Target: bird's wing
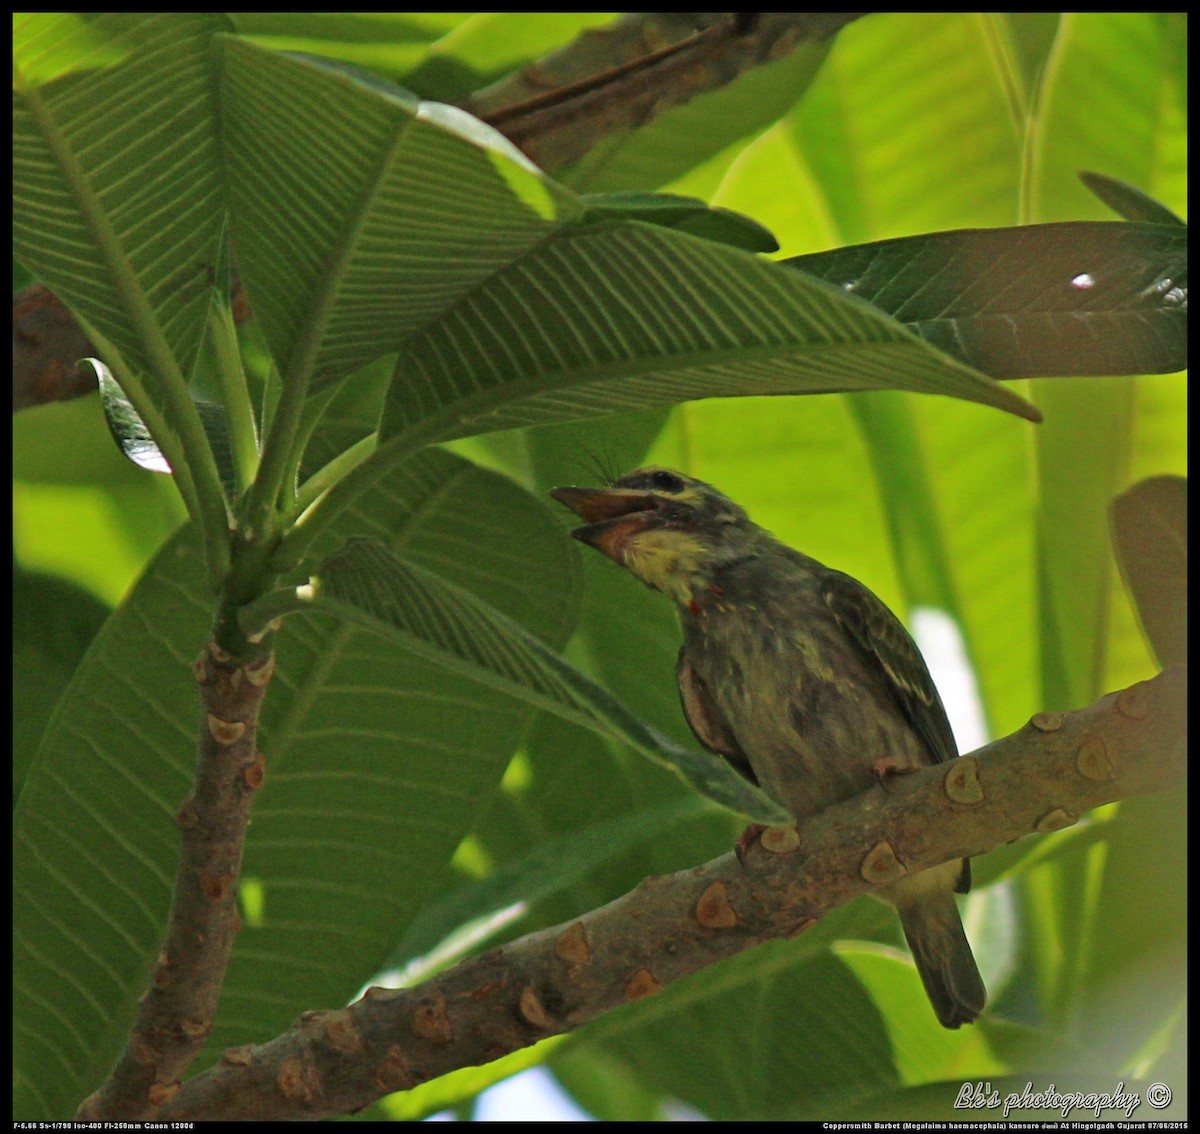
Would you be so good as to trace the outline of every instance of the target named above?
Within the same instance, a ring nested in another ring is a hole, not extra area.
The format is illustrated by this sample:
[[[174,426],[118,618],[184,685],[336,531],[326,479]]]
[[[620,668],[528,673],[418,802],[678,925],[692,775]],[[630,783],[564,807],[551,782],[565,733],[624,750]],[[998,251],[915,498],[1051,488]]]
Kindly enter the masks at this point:
[[[708,750],[723,757],[732,767],[756,786],[758,782],[748,759],[704,683],[689,661],[685,646],[680,649],[677,660],[676,675],[680,698],[685,718],[699,742]]]
[[[909,634],[891,611],[870,591],[851,577],[831,570],[822,587],[824,600],[847,635],[858,647],[863,658],[884,676],[897,704],[922,740],[935,762],[950,761],[958,755],[956,743],[941,700],[922,656]]]

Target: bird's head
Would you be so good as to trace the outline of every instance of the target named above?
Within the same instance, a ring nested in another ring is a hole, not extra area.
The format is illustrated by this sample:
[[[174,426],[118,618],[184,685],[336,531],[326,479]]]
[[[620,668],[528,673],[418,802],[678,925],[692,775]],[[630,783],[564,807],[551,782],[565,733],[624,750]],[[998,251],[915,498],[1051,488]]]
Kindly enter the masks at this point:
[[[758,530],[743,509],[710,485],[671,470],[653,467],[634,470],[606,488],[565,487],[553,489],[550,494],[587,522],[570,534],[608,556],[648,585],[663,592],[682,605],[687,605],[694,591],[707,583],[716,568],[744,555]]]

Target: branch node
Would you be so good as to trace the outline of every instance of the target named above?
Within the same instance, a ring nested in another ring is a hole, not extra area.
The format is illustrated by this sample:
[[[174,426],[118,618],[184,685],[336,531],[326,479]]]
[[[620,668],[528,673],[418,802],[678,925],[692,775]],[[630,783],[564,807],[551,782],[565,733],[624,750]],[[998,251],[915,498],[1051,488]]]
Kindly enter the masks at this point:
[[[454,1032],[446,1010],[446,1000],[440,993],[421,1001],[413,1015],[412,1030],[418,1037],[434,1044],[442,1045],[452,1043],[454,1039]]]
[[[801,841],[798,831],[794,825],[781,827],[768,827],[760,835],[759,842],[763,849],[773,854],[784,855],[792,853],[800,847]]]
[[[312,1102],[316,1095],[315,1071],[300,1056],[290,1056],[281,1061],[275,1080],[277,1089],[282,1097],[307,1104]]]
[[[1116,769],[1103,738],[1092,735],[1085,738],[1076,755],[1076,766],[1081,775],[1092,781],[1108,781],[1116,778]]]
[[[135,1035],[131,1040],[129,1046],[129,1053],[134,1062],[142,1066],[153,1066],[160,1058],[162,1054],[143,1037]]]
[[[1149,705],[1145,690],[1145,683],[1138,683],[1121,690],[1116,699],[1117,708],[1126,717],[1136,720],[1143,720],[1149,715]]]
[[[861,874],[864,879],[872,884],[894,881],[904,876],[907,870],[896,854],[892,846],[886,841],[880,841],[864,857],[861,868]]]
[[[627,1001],[637,1000],[661,991],[664,986],[645,968],[636,971],[628,978],[624,986],[624,994]]]
[[[984,792],[978,774],[978,763],[973,757],[962,757],[952,762],[945,777],[943,786],[948,798],[955,802],[966,805],[973,805],[984,801]]]
[[[225,721],[211,714],[207,714],[207,724],[209,732],[215,742],[222,747],[228,747],[234,744],[244,735],[246,727],[245,723],[241,721]]]
[[[548,1030],[553,1026],[553,1022],[539,996],[531,986],[526,986],[521,989],[518,1002],[518,1010],[521,1018],[534,1027],[543,1030]]]
[[[246,665],[245,670],[246,676],[252,685],[259,687],[265,686],[270,681],[275,669],[275,658],[272,652],[254,666]]]
[[[1064,713],[1056,711],[1043,711],[1037,713],[1030,719],[1030,723],[1034,728],[1044,732],[1056,731],[1061,728],[1064,720]]]
[[[323,1014],[320,1030],[325,1044],[332,1050],[340,1054],[352,1055],[362,1051],[366,1044],[348,1008],[336,1011]]]
[[[710,929],[728,929],[738,926],[738,918],[729,898],[727,889],[724,883],[718,880],[711,883],[700,898],[695,909],[695,916],[700,925]]]
[[[1034,829],[1041,833],[1052,833],[1070,826],[1078,821],[1078,816],[1072,815],[1063,808],[1054,808],[1038,819]]]
[[[581,921],[575,921],[555,940],[554,953],[559,959],[572,966],[588,964],[592,961],[592,953],[585,926]]]
[[[171,979],[171,968],[174,961],[164,952],[160,952],[152,978],[152,986],[160,989],[166,987]]]
[[[171,1101],[179,1092],[181,1085],[178,1081],[168,1083],[152,1083],[147,1092],[147,1101],[154,1107],[162,1107]]]
[[[202,870],[198,872],[200,887],[205,897],[214,903],[223,900],[228,894],[235,880],[235,876],[232,872],[218,875]]]
[[[403,1051],[398,1045],[391,1045],[375,1072],[373,1080],[382,1091],[389,1093],[401,1090],[411,1089],[416,1084]]]
[[[199,816],[195,809],[193,796],[189,795],[182,803],[173,820],[180,829],[185,830],[196,827],[199,822]]]
[[[258,752],[250,763],[243,769],[242,776],[244,782],[251,791],[257,791],[262,787],[265,781],[265,758],[262,752]]]

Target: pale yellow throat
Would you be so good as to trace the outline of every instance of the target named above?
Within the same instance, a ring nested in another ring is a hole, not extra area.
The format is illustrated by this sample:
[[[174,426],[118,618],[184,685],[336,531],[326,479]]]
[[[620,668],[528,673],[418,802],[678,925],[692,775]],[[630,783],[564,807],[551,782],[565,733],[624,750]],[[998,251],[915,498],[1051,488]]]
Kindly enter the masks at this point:
[[[648,585],[664,593],[681,605],[686,605],[702,573],[702,565],[710,552],[702,540],[678,530],[655,530],[640,531],[626,543],[622,550],[623,566]]]

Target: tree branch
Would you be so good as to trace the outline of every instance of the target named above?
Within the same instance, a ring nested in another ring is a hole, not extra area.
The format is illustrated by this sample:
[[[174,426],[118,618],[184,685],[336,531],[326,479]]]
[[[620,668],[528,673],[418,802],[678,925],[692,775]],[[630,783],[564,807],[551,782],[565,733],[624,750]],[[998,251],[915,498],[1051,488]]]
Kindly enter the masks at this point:
[[[463,962],[418,987],[400,990],[372,989],[348,1008],[303,1014],[292,1029],[267,1044],[228,1049],[215,1067],[186,1083],[156,1115],[157,1119],[315,1119],[358,1110],[386,1093],[408,1088],[461,1067],[485,1063],[551,1035],[572,1031],[608,1011],[770,939],[794,936],[839,905],[895,878],[961,856],[978,854],[1026,835],[1060,830],[1097,805],[1168,788],[1186,775],[1186,666],[1174,666],[1152,680],[1106,696],[1088,708],[1071,713],[1040,713],[1020,731],[951,763],[922,770],[821,813],[797,828],[777,831],[751,848],[743,865],[732,853],[678,874],[647,879],[625,896],[572,922],[537,932]]]
[[[701,94],[721,88],[755,66],[781,58],[804,43],[825,40],[864,13],[679,13],[633,13],[602,29],[586,32],[569,45],[463,100],[462,107],[496,127],[544,169],[552,171],[582,156],[606,136],[648,124],[658,115]]]
[[[235,898],[253,796],[264,781],[265,762],[256,745],[259,710],[275,664],[268,646],[248,659],[236,659],[210,641],[192,668],[200,688],[205,717],[201,725],[197,770],[192,794],[182,803],[175,819],[182,832],[182,846],[165,941],[146,992],[142,996],[126,1048],[104,1084],[80,1106],[76,1120],[139,1119],[153,1113],[179,1090],[180,1079],[202,1048],[211,1031],[228,962],[240,923]]]

